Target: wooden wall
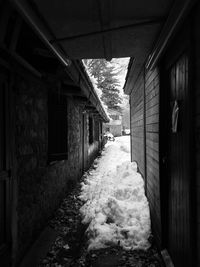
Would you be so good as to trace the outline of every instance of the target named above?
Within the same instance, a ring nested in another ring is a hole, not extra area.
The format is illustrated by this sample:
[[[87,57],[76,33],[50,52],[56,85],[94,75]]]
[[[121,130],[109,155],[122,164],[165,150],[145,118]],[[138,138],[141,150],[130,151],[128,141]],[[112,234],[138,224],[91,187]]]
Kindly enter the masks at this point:
[[[131,117],[131,154],[132,160],[137,162],[139,170],[143,176],[146,182],[146,193],[150,206],[152,223],[152,227],[158,244],[161,244],[161,214],[160,191],[160,183],[162,182],[162,178],[160,175],[159,159],[160,155],[159,131],[160,123],[159,119],[160,105],[160,77],[159,70],[158,68],[151,71],[146,71],[145,75],[141,73],[135,85],[134,84],[130,95]],[[190,15],[189,19],[193,24],[190,30],[191,46],[191,62],[189,62],[189,71],[192,76],[191,83],[193,102],[192,101],[194,115],[192,119],[194,119],[194,128],[188,129],[193,135],[193,130],[195,136],[194,140],[195,144],[188,153],[192,153],[192,157],[195,163],[194,170],[194,174],[196,178],[196,183],[191,185],[192,204],[191,211],[191,219],[194,235],[192,239],[192,250],[196,251],[196,255],[197,259],[194,259],[194,265],[191,262],[191,266],[200,266],[200,182],[200,33],[199,29],[200,21],[200,3],[198,3]],[[189,179],[192,181],[194,177],[193,176]]]
[[[161,231],[161,226],[160,203],[160,190],[159,161],[159,91],[160,87],[159,78],[159,73],[158,69],[155,69],[146,73],[145,78],[145,101],[146,129],[146,193],[149,201],[151,213],[152,221],[152,227],[154,231],[154,234],[158,242],[160,243]]]
[[[144,177],[145,173],[145,169],[144,152],[144,79],[143,72],[142,72],[137,81],[133,89],[132,90],[130,97],[130,112],[131,116],[130,120],[131,130],[131,157],[132,161],[136,161],[138,165],[139,170]]]
[[[194,32],[194,40],[197,41],[193,44],[194,46],[194,52],[195,68],[194,79],[195,93],[194,97],[195,107],[195,115],[194,113],[195,121],[195,144],[196,166],[196,188],[194,188],[194,192],[196,192],[196,222],[197,230],[196,234],[197,240],[197,266],[200,266],[200,212],[200,48],[200,34],[199,27],[195,25],[200,25],[200,3],[197,8],[195,10],[196,14],[193,17],[195,18],[193,22],[194,24],[194,28],[193,26]]]
[[[160,186],[159,175],[159,133],[158,135],[159,127],[159,74],[158,69],[145,73],[142,71],[132,91],[130,96],[131,118],[131,146],[132,150],[131,154],[132,160],[137,162],[139,170],[143,176],[146,182],[146,194],[148,198],[150,206],[152,221],[152,226],[156,239],[160,244],[161,230],[160,199],[160,191],[159,184]]]

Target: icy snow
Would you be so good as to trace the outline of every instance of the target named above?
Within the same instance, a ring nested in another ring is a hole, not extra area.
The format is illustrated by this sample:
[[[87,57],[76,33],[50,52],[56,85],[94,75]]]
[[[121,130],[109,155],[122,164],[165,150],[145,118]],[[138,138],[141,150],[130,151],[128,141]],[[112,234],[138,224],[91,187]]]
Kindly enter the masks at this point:
[[[101,158],[95,160],[94,164],[94,168],[85,174],[85,178],[82,184],[82,189],[80,197],[85,203],[80,210],[83,216],[83,223],[88,223],[89,225],[87,231],[89,238],[88,250],[103,248],[113,245],[119,245],[128,250],[131,249],[147,249],[150,245],[148,241],[148,238],[150,234],[150,219],[148,202],[144,193],[144,183],[142,177],[137,171],[137,164],[134,162],[130,162],[130,136],[124,136],[114,139],[117,141],[107,143],[103,152]]]

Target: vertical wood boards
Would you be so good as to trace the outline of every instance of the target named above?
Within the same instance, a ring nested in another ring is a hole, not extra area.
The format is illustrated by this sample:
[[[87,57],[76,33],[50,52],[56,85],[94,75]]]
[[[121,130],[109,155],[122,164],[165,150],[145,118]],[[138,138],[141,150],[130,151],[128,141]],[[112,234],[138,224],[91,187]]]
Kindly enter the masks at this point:
[[[132,160],[137,162],[139,170],[142,174],[145,180],[146,194],[149,200],[152,220],[152,225],[156,239],[160,244],[161,234],[161,226],[160,203],[159,158],[159,89],[160,91],[159,72],[157,68],[155,70],[146,72],[142,71],[130,95],[131,107],[131,149],[131,156]]]
[[[154,70],[146,72],[145,79],[145,98],[146,100],[145,105],[146,127],[146,177],[147,183],[146,187],[147,195],[149,201],[151,214],[153,232],[159,246],[161,243],[161,222],[160,199],[160,184],[159,161],[159,110],[160,84],[160,80],[159,76],[160,74],[158,68],[155,68]]]
[[[183,28],[174,39],[165,56],[162,63],[161,88],[162,86],[161,97],[161,142],[161,204],[162,210],[163,244],[167,249],[175,265],[179,267],[194,266],[194,247],[195,239],[192,233],[193,204],[192,199],[192,186],[194,179],[191,155],[192,147],[192,135],[193,131],[192,116],[192,99],[191,82],[189,69],[190,65],[189,23],[187,21]]]
[[[172,129],[169,129],[169,134],[168,161],[169,163],[168,174],[168,241],[167,243],[169,251],[175,263],[177,262],[177,266],[189,266],[190,262],[190,188],[190,167],[189,142],[188,127],[190,126],[189,119],[189,109],[187,101],[188,97],[188,58],[185,54],[169,69],[170,91],[170,99],[171,116],[173,116],[175,101],[177,101],[179,110],[178,113],[178,123],[176,132],[172,132]],[[169,127],[172,128],[173,124]]]
[[[200,44],[200,33],[199,29],[200,21],[200,4],[198,4],[195,8],[193,16],[193,23],[192,27],[193,31],[193,56],[195,63],[194,79],[194,84],[195,88],[194,92],[194,102],[193,100],[194,108],[194,123],[195,131],[194,129],[195,139],[195,149],[194,153],[195,157],[195,174],[196,182],[193,186],[193,190],[196,203],[195,208],[196,206],[196,216],[194,219],[196,226],[195,232],[197,240],[197,244],[196,242],[197,248],[196,247],[197,254],[197,266],[200,266],[200,211],[200,48],[199,50]]]
[[[139,170],[142,174],[144,177],[145,168],[144,163],[145,165],[144,158],[144,100],[143,96],[144,92],[143,87],[144,89],[144,81],[143,72],[142,72],[138,79],[138,80],[132,91],[130,96],[131,104],[130,114],[131,116],[130,120],[131,130],[131,157],[132,161],[136,161],[138,165]]]

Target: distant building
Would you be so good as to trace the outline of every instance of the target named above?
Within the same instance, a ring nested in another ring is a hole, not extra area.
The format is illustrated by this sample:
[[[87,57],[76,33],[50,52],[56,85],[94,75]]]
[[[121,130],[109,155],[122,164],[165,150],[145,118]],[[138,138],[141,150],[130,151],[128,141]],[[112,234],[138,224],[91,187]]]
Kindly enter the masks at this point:
[[[109,132],[113,134],[115,136],[121,136],[122,134],[122,116],[120,112],[118,111],[109,109],[108,112],[110,117],[110,121],[109,123],[105,123],[104,126],[104,130],[105,132]]]
[[[130,131],[130,110],[131,109],[127,108],[123,110],[122,113],[122,134],[127,134],[127,131]]]

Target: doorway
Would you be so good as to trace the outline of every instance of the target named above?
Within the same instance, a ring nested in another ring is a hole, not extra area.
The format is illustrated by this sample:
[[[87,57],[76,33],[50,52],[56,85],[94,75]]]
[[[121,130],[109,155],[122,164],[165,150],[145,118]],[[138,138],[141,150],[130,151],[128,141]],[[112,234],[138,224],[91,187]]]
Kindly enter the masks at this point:
[[[192,134],[192,107],[189,69],[190,59],[189,50],[187,44],[182,45],[182,47],[177,48],[180,43],[179,39],[169,51],[165,58],[163,65],[163,72],[161,75],[161,98],[161,120],[160,124],[161,138],[160,144],[161,180],[161,202],[162,224],[162,231],[163,245],[168,251],[173,261],[175,266],[180,267],[192,266],[192,248],[191,203],[191,186],[192,182],[191,153],[192,142],[191,138]]]

